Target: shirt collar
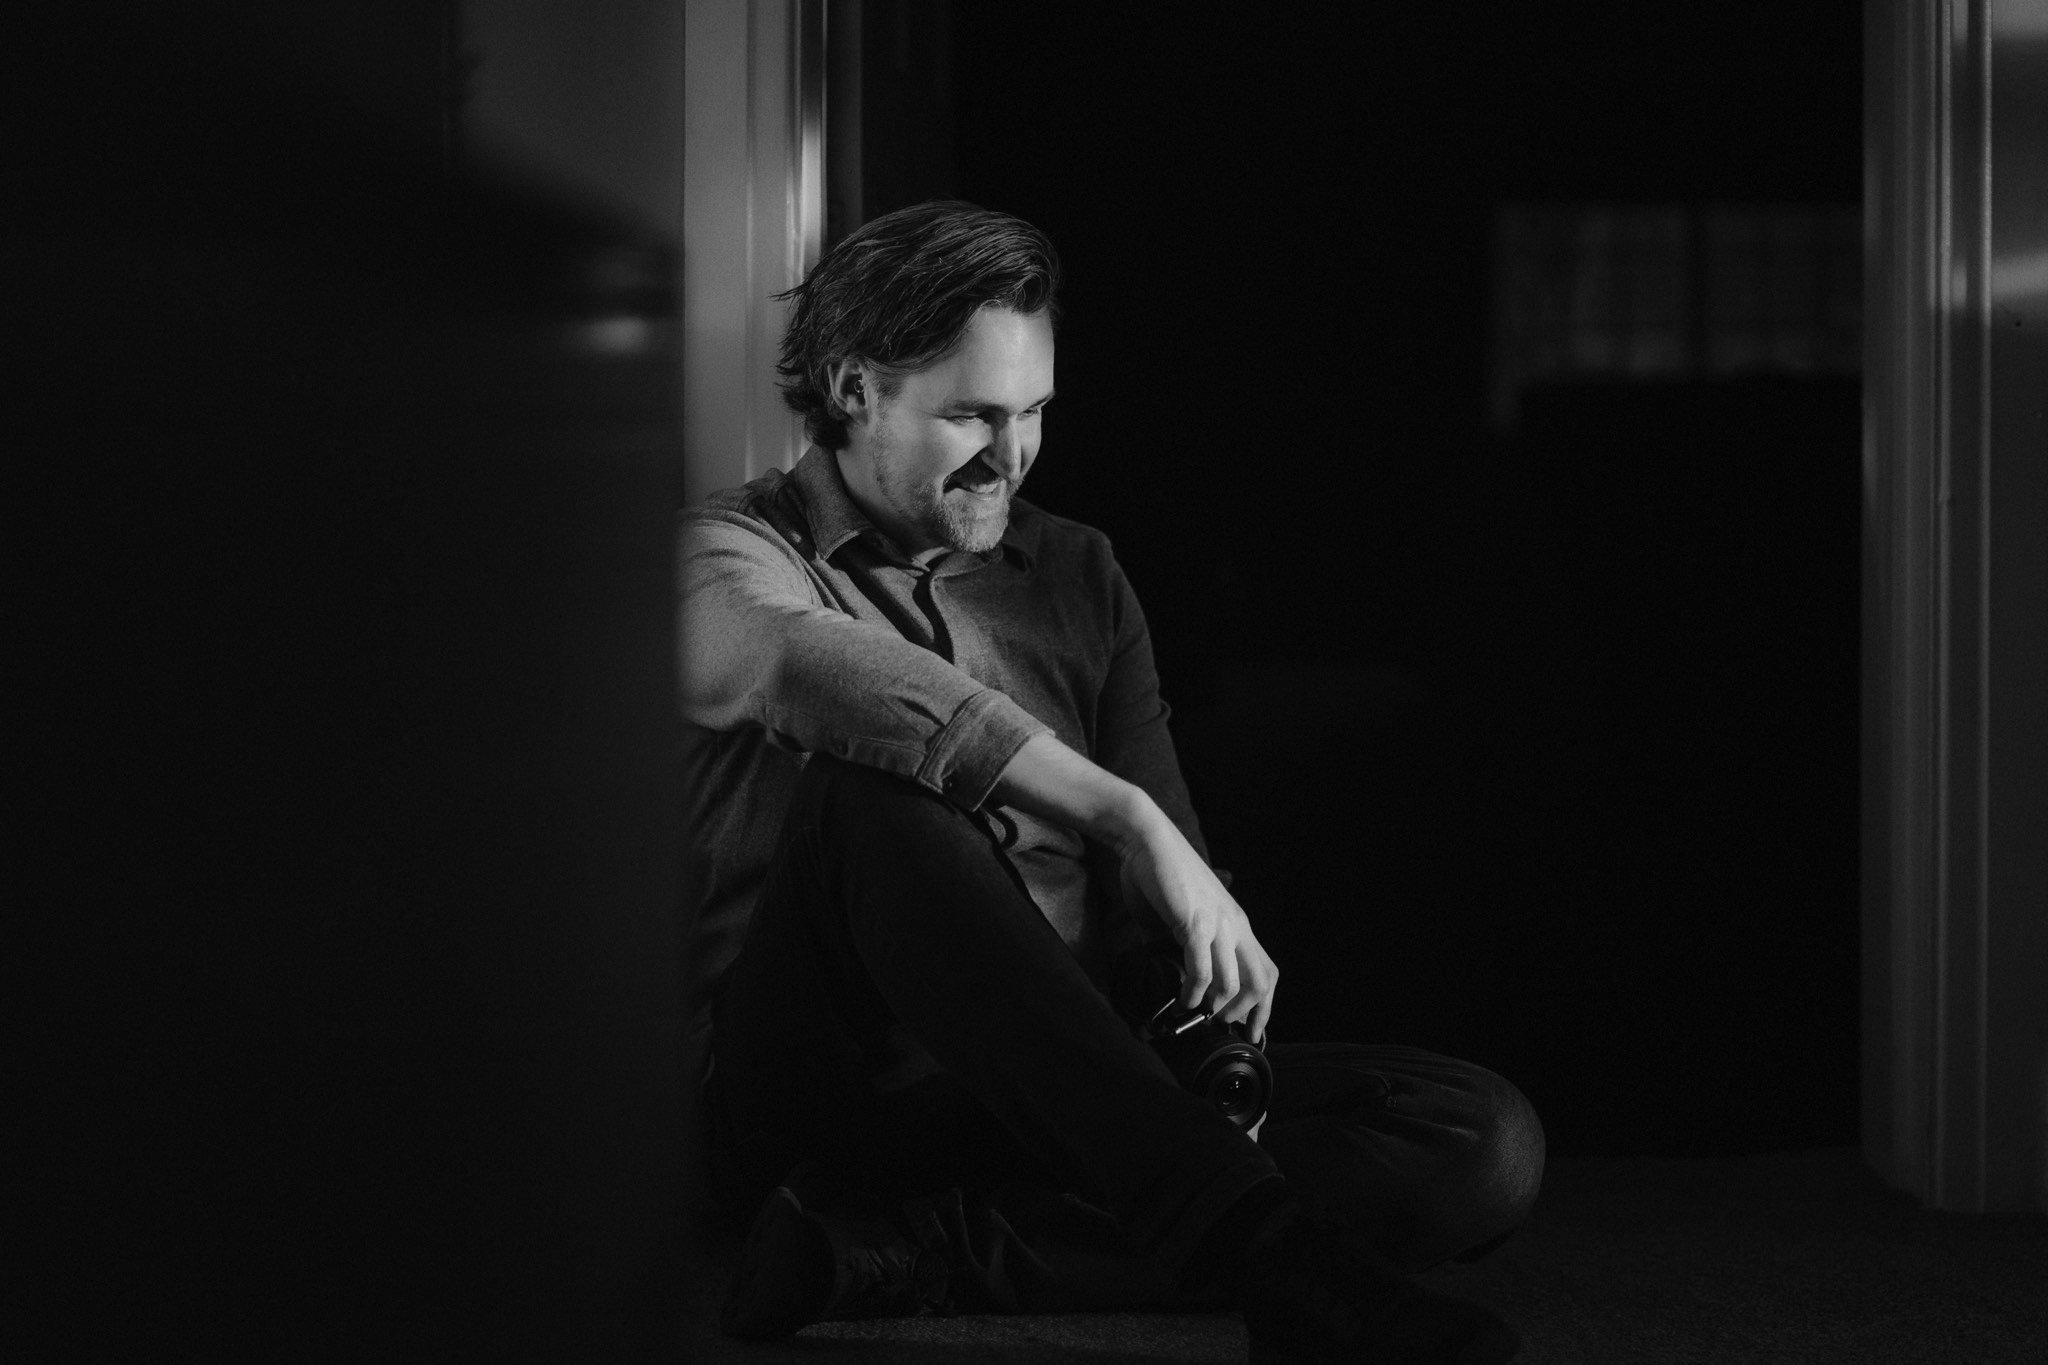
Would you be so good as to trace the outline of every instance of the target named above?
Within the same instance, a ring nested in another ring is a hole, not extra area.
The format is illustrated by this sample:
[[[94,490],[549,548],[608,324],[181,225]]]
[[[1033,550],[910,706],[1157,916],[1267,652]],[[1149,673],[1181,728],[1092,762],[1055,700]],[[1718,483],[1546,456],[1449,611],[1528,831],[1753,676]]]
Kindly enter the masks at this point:
[[[848,493],[833,452],[814,445],[808,448],[790,475],[802,495],[819,557],[828,560],[847,542],[870,533],[894,554],[901,555],[890,539],[866,517]],[[999,547],[1028,570],[1036,559],[1018,527],[1020,506],[1013,500],[1011,517]],[[994,553],[970,556],[984,563],[993,562]]]
[[[802,495],[819,558],[829,558],[846,542],[874,528],[846,491],[833,452],[814,445],[808,448],[792,472],[791,479]]]

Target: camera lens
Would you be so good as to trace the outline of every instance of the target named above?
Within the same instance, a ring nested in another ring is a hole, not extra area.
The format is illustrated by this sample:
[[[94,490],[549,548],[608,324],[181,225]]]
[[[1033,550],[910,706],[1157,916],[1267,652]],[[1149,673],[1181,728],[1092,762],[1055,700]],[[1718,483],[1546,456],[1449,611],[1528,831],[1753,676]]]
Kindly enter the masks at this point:
[[[1208,1101],[1221,1115],[1241,1129],[1251,1130],[1261,1120],[1272,1097],[1272,1071],[1261,1050],[1244,1039],[1242,1027],[1213,1020],[1200,1011],[1181,1010],[1170,989],[1177,972],[1174,961],[1148,958],[1138,966],[1154,968],[1155,980],[1129,982],[1136,998],[1146,1001],[1149,1009],[1138,1035],[1149,1041],[1184,1088]]]
[[[1241,1127],[1250,1127],[1262,1114],[1268,1101],[1269,1086],[1259,1068],[1263,1058],[1253,1061],[1257,1054],[1245,1049],[1226,1048],[1213,1055],[1204,1066],[1195,1089],[1204,1094],[1222,1115]]]

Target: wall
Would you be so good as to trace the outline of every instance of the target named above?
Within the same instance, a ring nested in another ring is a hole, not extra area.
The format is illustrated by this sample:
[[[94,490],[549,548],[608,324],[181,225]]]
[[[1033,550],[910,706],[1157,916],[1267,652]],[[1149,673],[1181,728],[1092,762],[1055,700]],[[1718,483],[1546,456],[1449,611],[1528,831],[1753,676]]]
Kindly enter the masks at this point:
[[[676,1294],[681,1109],[672,542],[674,375],[662,250],[579,206],[449,164],[445,11],[436,6],[268,4],[255,34],[202,4],[39,15],[15,34],[24,75],[5,90],[19,138],[9,311],[23,328],[12,457],[29,469],[7,541],[25,586],[10,624],[26,658],[7,767],[22,791],[9,915],[27,929],[31,1066],[16,1092],[31,1153],[18,1236],[27,1317],[8,1344],[26,1358],[382,1359],[619,1358],[655,1342]],[[592,345],[591,316],[631,317],[636,345]]]
[[[472,152],[573,199],[607,208],[674,242],[682,234],[684,7],[680,0],[608,0],[601,4],[567,4],[545,0],[461,0],[458,35],[466,77],[460,117]]]
[[[1488,430],[1495,231],[1502,204],[1853,206],[1860,176],[1856,5],[1654,7],[1604,2],[1495,8],[1482,25],[1458,7],[1361,7],[1157,20],[1147,11],[1049,3],[1030,27],[977,7],[955,11],[953,190],[1046,227],[1069,269],[1055,404],[1026,497],[1106,530],[1145,604],[1203,821],[1283,970],[1276,1037],[1361,1036],[1440,1047],[1498,1067],[1531,1092],[1561,1151],[1719,1151],[1852,1144],[1856,1131],[1856,709],[1858,396],[1854,377],[1738,376],[1546,386],[1507,433]]]

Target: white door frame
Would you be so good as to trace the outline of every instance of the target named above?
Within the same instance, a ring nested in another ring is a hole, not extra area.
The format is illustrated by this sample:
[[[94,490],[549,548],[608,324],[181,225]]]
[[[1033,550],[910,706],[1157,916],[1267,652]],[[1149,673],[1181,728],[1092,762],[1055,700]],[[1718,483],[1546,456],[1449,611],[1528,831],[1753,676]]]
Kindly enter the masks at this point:
[[[1970,1211],[2048,1210],[2048,417],[2048,0],[1866,0],[1866,280],[1863,793],[1863,1148],[1879,1173],[1934,1207]]]
[[[800,423],[780,400],[774,369],[787,311],[773,296],[798,284],[819,255],[824,228],[825,0],[688,0],[685,5],[684,152],[682,316],[684,495],[688,501],[794,463],[805,445]]]

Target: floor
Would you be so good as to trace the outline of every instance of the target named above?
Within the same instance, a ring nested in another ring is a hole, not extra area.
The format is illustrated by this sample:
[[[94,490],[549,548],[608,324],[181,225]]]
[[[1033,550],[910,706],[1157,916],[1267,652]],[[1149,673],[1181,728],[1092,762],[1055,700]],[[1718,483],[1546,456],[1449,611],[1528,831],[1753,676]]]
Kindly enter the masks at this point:
[[[1768,1362],[1772,1365],[1967,1363],[1971,1365],[2037,1365],[2048,1358],[2048,1218],[1931,1214],[1881,1184],[1849,1149],[1833,1149],[1725,1159],[1629,1158],[1554,1160],[1537,1210],[1519,1236],[1479,1265],[1446,1267],[1424,1278],[1436,1288],[1484,1302],[1509,1318],[1525,1336],[1527,1365],[1575,1362]],[[1018,1318],[971,1317],[815,1326],[782,1343],[748,1344],[723,1338],[714,1326],[722,1279],[700,1264],[681,1359],[702,1365],[989,1361],[1023,1365],[1237,1364],[1252,1358],[1244,1328],[1235,1317],[1122,1314]]]

